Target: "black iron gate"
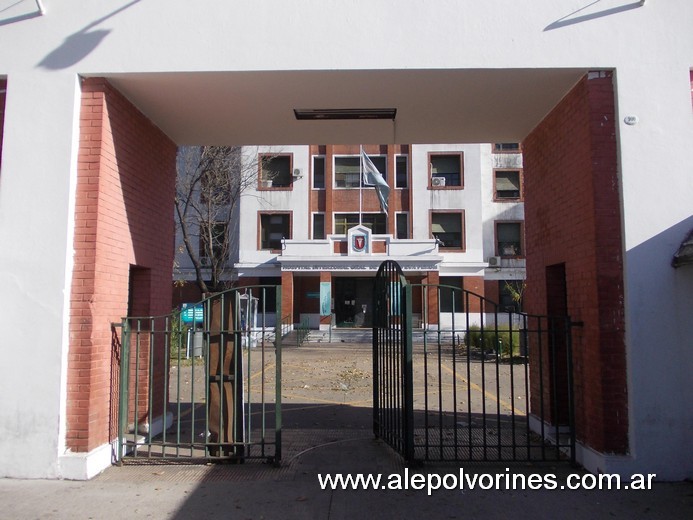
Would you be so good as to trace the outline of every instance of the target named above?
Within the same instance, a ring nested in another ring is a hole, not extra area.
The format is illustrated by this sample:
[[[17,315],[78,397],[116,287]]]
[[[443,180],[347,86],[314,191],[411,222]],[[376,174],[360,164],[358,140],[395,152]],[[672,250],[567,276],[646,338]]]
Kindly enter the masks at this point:
[[[575,439],[572,379],[570,318],[535,316],[500,308],[496,303],[458,287],[407,283],[397,263],[389,261],[382,264],[375,279],[373,345],[374,385],[374,432],[409,461],[575,461]]]
[[[380,266],[374,282],[373,301],[373,401],[374,434],[386,442],[407,460],[412,460],[414,455],[413,430],[412,344],[411,311],[411,291],[407,292],[407,283],[400,267],[396,262],[386,261]]]
[[[114,326],[114,349],[119,351],[117,446],[116,461],[141,460],[157,461],[172,460],[231,460],[262,459],[277,463],[281,460],[281,286],[254,286],[229,290],[166,316],[154,317],[127,317]]]

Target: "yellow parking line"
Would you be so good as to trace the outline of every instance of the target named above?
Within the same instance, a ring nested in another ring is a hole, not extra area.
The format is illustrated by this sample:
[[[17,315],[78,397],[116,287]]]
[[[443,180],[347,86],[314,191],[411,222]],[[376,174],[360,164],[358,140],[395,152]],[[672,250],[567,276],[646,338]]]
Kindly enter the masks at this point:
[[[451,374],[454,374],[456,378],[466,384],[471,388],[481,393],[488,398],[498,403],[502,406],[509,411],[514,412],[515,414],[524,416],[525,412],[517,409],[512,405],[485,390],[474,383],[468,381],[457,373],[453,372],[450,368],[446,366],[441,364],[442,368]]]
[[[346,402],[322,399],[315,397],[311,397],[309,402],[314,402],[325,403],[329,405],[353,405],[354,403],[363,402],[363,401]],[[291,394],[286,394],[282,393],[282,398],[286,398],[305,399],[305,396],[299,396]],[[283,402],[282,404],[291,404]]]

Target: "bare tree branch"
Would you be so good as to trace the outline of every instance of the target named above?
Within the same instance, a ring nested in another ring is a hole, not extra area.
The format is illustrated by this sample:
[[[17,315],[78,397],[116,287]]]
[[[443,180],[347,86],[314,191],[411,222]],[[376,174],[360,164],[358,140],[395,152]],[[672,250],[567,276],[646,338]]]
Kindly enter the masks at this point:
[[[180,147],[178,154],[176,196],[175,200],[177,224],[180,228],[181,246],[190,259],[195,272],[196,283],[203,293],[217,292],[227,286],[232,266],[230,260],[232,223],[241,196],[249,187],[257,185],[258,165],[258,153],[244,154],[242,147],[216,146]]]

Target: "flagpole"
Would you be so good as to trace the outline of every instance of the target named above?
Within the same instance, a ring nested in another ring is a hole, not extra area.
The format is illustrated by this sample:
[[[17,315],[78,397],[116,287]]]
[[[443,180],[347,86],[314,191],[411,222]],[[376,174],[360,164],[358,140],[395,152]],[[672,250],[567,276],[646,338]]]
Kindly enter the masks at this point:
[[[363,148],[360,144],[359,162],[360,160],[359,181],[359,225],[362,225],[362,199],[363,177]]]

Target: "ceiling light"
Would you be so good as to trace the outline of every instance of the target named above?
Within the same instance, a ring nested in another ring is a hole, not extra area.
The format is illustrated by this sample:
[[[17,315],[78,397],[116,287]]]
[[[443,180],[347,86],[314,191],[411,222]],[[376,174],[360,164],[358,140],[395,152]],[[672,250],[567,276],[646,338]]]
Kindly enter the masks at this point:
[[[294,109],[294,113],[297,120],[340,120],[363,119],[387,119],[394,120],[397,112],[396,108],[356,108],[352,109]]]

